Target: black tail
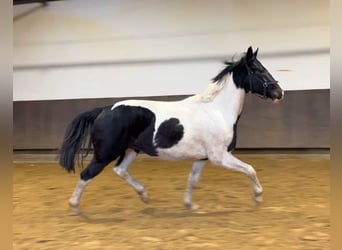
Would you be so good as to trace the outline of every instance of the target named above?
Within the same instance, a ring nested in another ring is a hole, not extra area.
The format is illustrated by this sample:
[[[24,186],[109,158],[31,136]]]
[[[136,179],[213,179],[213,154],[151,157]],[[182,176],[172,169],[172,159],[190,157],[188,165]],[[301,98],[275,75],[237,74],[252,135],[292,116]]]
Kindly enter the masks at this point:
[[[87,156],[91,148],[91,141],[90,136],[95,120],[102,111],[103,110],[109,107],[101,107],[88,111],[86,111],[76,116],[68,126],[66,131],[62,145],[59,154],[59,164],[65,169],[69,172],[75,172],[75,162],[77,161],[78,165]],[[85,153],[80,154],[83,148],[85,149]]]

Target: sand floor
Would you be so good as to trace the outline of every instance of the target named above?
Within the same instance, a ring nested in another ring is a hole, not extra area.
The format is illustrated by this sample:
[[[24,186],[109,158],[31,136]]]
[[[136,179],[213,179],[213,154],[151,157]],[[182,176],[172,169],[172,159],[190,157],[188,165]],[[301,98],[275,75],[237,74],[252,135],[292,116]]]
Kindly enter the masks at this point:
[[[133,164],[131,174],[145,186],[150,196],[150,204],[142,203],[134,190],[114,174],[110,165],[87,187],[80,205],[81,211],[80,216],[70,216],[67,202],[79,177],[79,170],[75,175],[66,173],[55,163],[15,163],[13,173],[13,249],[17,250],[62,249],[60,250],[85,249],[235,249],[241,250],[250,249],[264,250],[289,249],[321,250],[330,248],[330,202],[330,155],[285,155],[251,155],[243,154],[238,157],[254,166],[264,190],[264,202],[257,207],[252,199],[252,188],[248,179],[243,175],[212,166],[208,163],[203,172],[198,187],[194,192],[194,201],[201,206],[196,212],[190,212],[183,207],[182,201],[191,162],[167,162],[146,158],[137,159]]]

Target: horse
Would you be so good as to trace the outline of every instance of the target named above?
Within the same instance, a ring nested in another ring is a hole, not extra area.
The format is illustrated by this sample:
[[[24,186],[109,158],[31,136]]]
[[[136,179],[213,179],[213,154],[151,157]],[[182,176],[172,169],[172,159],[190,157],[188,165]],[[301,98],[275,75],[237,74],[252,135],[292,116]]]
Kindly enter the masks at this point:
[[[87,185],[111,162],[117,160],[113,172],[133,187],[143,202],[148,203],[150,198],[144,186],[130,175],[129,168],[140,152],[164,160],[192,160],[193,164],[188,177],[187,185],[183,199],[184,206],[190,210],[195,210],[199,207],[192,202],[192,193],[199,179],[206,162],[210,161],[213,165],[222,167],[229,170],[245,174],[251,181],[254,193],[254,199],[257,204],[261,202],[263,189],[252,166],[238,159],[232,154],[236,146],[237,134],[237,125],[243,109],[244,100],[246,93],[252,93],[264,99],[269,99],[276,103],[284,98],[284,92],[275,79],[257,58],[259,48],[254,51],[251,46],[238,59],[224,62],[225,66],[213,79],[203,93],[190,96],[179,101],[124,100],[118,102],[111,106],[99,107],[83,112],[76,116],[68,126],[59,153],[59,163],[66,171],[75,173],[75,164],[79,164],[93,147],[93,156],[89,164],[81,171],[79,180],[69,201],[70,208],[78,211],[81,197]]]

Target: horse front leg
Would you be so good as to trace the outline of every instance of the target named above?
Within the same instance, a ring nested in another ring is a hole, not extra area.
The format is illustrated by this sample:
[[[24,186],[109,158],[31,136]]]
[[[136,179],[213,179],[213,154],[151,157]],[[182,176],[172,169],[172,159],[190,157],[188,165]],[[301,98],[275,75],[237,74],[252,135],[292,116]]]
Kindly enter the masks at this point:
[[[186,190],[183,201],[186,208],[193,211],[197,209],[198,209],[198,205],[193,204],[192,201],[192,196],[193,190],[198,182],[204,166],[206,162],[206,160],[200,160],[202,161],[197,161],[193,163],[192,168],[189,174],[188,181],[187,189]]]
[[[224,152],[222,159],[219,163],[219,164],[215,163],[213,164],[219,165],[227,169],[245,174],[251,181],[253,186],[254,194],[254,199],[256,203],[258,203],[262,202],[262,195],[263,189],[259,181],[254,168],[250,165],[244,162],[243,162],[228,152]]]
[[[136,158],[138,153],[134,151],[129,151],[124,157],[118,166],[114,167],[113,170],[115,174],[116,174],[124,180],[130,185],[134,188],[134,189],[139,195],[141,199],[144,203],[148,203],[149,201],[148,193],[146,191],[143,185],[136,180],[130,175],[128,171],[131,164]]]

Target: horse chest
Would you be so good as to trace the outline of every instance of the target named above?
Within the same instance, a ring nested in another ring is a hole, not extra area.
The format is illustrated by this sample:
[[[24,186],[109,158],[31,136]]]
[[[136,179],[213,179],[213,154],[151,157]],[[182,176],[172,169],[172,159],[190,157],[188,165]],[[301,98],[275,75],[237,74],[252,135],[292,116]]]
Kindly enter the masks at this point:
[[[232,152],[235,149],[237,140],[237,125],[240,118],[240,114],[237,118],[237,119],[233,126],[233,134],[230,144],[228,146],[227,150],[228,152]]]

